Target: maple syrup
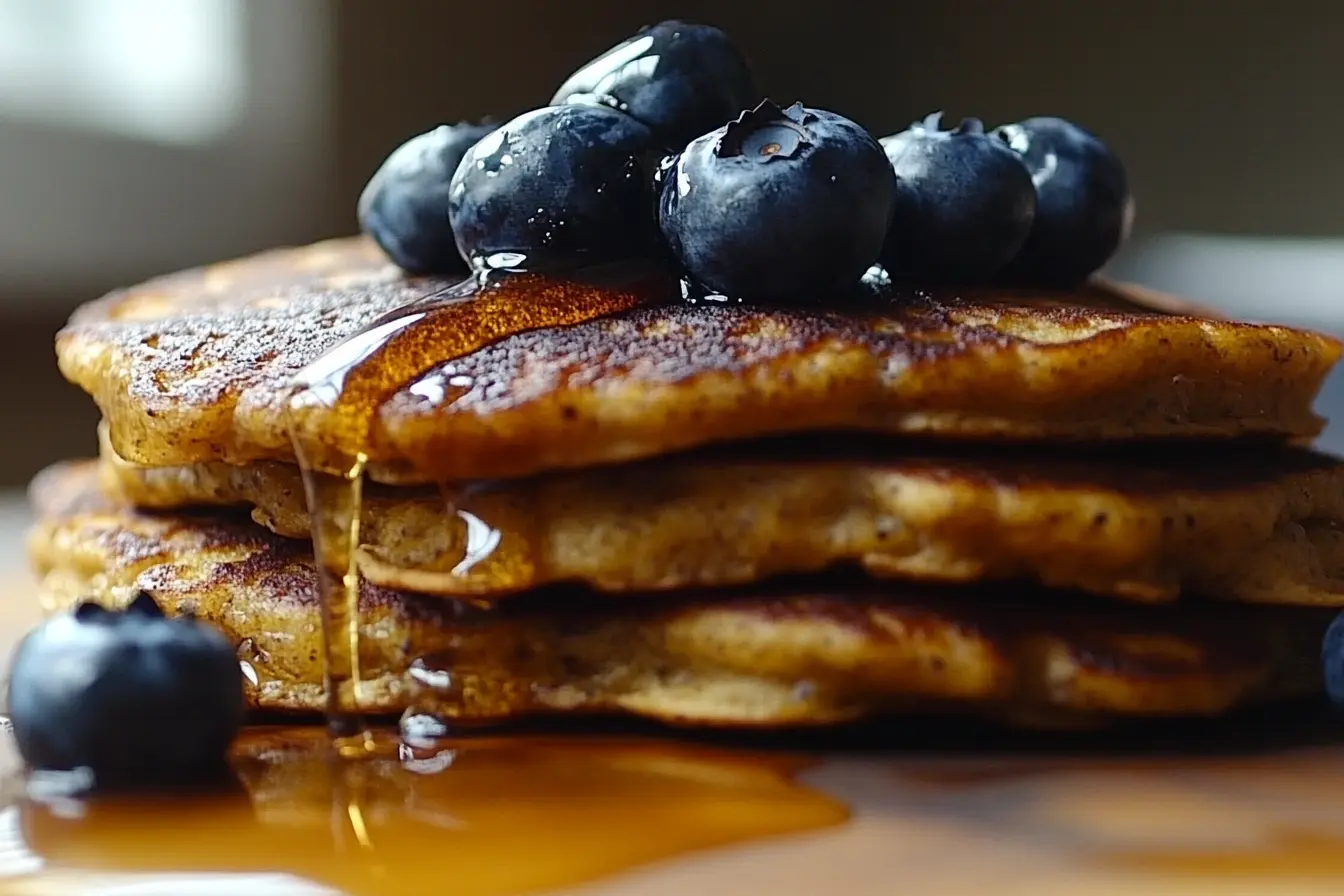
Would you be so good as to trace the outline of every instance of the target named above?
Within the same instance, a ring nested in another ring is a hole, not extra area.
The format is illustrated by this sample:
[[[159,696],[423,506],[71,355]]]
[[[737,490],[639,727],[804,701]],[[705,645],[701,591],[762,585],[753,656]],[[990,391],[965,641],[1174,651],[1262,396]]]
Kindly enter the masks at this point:
[[[619,264],[589,269],[574,277],[560,278],[537,273],[501,272],[471,278],[400,307],[325,352],[296,376],[288,410],[290,436],[304,481],[320,588],[325,656],[328,727],[341,753],[355,755],[370,747],[359,713],[359,573],[357,559],[365,466],[378,449],[377,412],[387,398],[440,364],[469,354],[511,336],[537,329],[571,325],[674,297],[667,275],[642,264]],[[434,404],[449,405],[458,397],[450,388],[424,398]]]
[[[234,744],[232,762],[239,784],[216,792],[101,797],[78,805],[24,801],[4,810],[17,816],[18,842],[0,844],[0,892],[18,876],[51,887],[30,886],[22,892],[80,892],[97,885],[100,874],[137,872],[159,892],[197,892],[187,876],[205,874],[261,896],[308,892],[295,877],[352,895],[451,892],[456,896],[502,896],[572,886],[680,854],[841,824],[849,814],[842,803],[793,781],[807,761],[797,757],[634,739],[510,737],[410,746],[387,729],[369,729],[369,750],[359,762],[333,759],[321,727],[249,729]],[[236,875],[278,872],[294,877],[251,880]]]

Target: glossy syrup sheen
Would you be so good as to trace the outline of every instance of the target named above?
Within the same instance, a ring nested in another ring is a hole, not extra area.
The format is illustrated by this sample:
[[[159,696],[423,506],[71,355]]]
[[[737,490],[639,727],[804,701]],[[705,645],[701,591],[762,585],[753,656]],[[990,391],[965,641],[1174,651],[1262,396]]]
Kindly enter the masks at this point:
[[[441,363],[465,356],[506,338],[531,330],[576,324],[674,297],[666,274],[648,266],[626,264],[589,269],[576,276],[560,278],[534,273],[499,273],[494,279],[472,278],[394,310],[333,347],[296,376],[288,416],[291,439],[302,473],[312,526],[311,536],[320,578],[328,703],[327,726],[347,754],[369,748],[357,710],[360,681],[358,597],[360,576],[355,555],[359,542],[364,471],[380,405],[393,393]],[[451,393],[434,396],[436,403],[452,403]],[[338,473],[335,479],[318,472]]]
[[[836,825],[848,817],[843,805],[792,780],[805,764],[800,758],[626,739],[476,739],[412,749],[384,730],[371,732],[372,750],[358,762],[336,759],[321,728],[249,729],[235,744],[233,762],[239,784],[223,793],[99,798],[77,805],[28,801],[17,804],[22,844],[10,844],[0,857],[0,878],[10,879],[18,863],[33,866],[22,892],[71,893],[106,872],[152,873],[157,892],[191,893],[188,874],[286,873],[354,896],[399,893],[451,893],[455,896],[499,896],[546,891],[572,886],[685,853]],[[269,888],[247,883],[246,892],[279,896],[293,890],[273,881]]]
[[[855,755],[854,742],[791,738],[794,747],[826,751],[815,760],[795,755],[611,737],[458,739],[415,750],[402,749],[389,732],[374,732],[375,749],[359,762],[335,762],[319,728],[248,730],[235,746],[238,786],[230,793],[96,798],[86,804],[22,802],[0,805],[0,893],[39,896],[165,896],[249,893],[255,896],[312,896],[316,893],[514,894],[558,892],[755,894],[1026,893],[1054,896],[1110,896],[1114,894],[1337,893],[1344,887],[1344,763],[1337,720],[1315,727],[1282,715],[1070,738],[1059,733],[987,739],[985,729],[938,730],[906,720],[899,730],[855,732],[866,755]],[[854,819],[834,799],[797,782],[799,773],[854,803]],[[668,860],[722,847],[690,863]],[[758,852],[731,848],[750,842],[763,846]]]
[[[290,417],[292,433],[303,441],[313,466],[335,473],[345,471],[353,459],[370,448],[376,414],[385,399],[438,364],[463,357],[509,337],[528,331],[577,324],[646,305],[666,303],[676,297],[677,283],[657,267],[631,263],[585,269],[572,276],[500,272],[487,280],[471,279],[398,308],[333,347],[297,375]]]

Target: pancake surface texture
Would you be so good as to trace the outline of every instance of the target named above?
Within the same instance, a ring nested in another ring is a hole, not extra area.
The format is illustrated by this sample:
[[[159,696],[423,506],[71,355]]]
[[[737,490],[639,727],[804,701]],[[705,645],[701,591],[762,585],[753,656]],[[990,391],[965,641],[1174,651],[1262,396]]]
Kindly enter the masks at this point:
[[[679,302],[639,308],[568,327],[532,329],[456,359],[424,355],[410,379],[382,400],[360,449],[367,451],[374,480],[429,482],[505,477],[647,457],[713,442],[816,430],[925,433],[957,438],[1122,440],[1140,437],[1311,437],[1321,430],[1311,402],[1341,347],[1330,337],[1282,327],[1218,321],[1148,312],[1100,286],[1071,294],[915,294],[875,302],[848,300],[790,309]],[[292,377],[327,349],[396,307],[449,287],[448,281],[405,278],[367,241],[341,240],[275,252],[153,280],[84,306],[57,339],[62,372],[93,395],[110,424],[111,441],[120,455],[136,464],[170,466],[212,461],[293,460],[287,415]],[[337,418],[318,409],[310,422],[314,438],[323,445],[335,438]],[[350,445],[318,457],[314,465],[333,473],[345,472]],[[557,300],[583,305],[584,289],[566,285]],[[527,309],[528,295],[503,295],[515,308]]]
[[[1079,460],[1062,453],[1025,455],[1000,450],[889,458],[890,445],[836,447],[832,439],[734,446],[619,466],[498,481],[446,494],[436,489],[376,488],[365,491],[360,570],[374,584],[413,591],[488,599],[553,584],[577,581],[607,592],[641,592],[747,583],[782,574],[815,573],[837,564],[856,565],[875,577],[951,582],[1018,579],[1137,600],[1169,600],[1188,593],[1235,600],[1302,605],[1344,605],[1344,463],[1295,448],[1225,457],[1216,465],[1197,455],[1160,449]],[[240,505],[276,534],[307,539],[312,529],[298,469],[276,462],[152,468],[127,464],[104,442],[100,473],[104,490],[127,504],[154,509]]]
[[[484,615],[445,600],[363,584],[362,702],[368,710],[402,710],[410,697],[402,673],[417,657],[449,650],[460,689],[437,705],[446,714],[492,721],[548,713],[629,713],[676,723],[746,726],[825,724],[901,708],[989,714],[1024,725],[1093,724],[1113,717],[1217,714],[1244,703],[1312,694],[1320,688],[1314,649],[1330,616],[1318,610],[1199,604],[1151,608],[1071,599],[1020,586],[953,595],[923,587],[832,582],[822,585],[764,585],[621,605],[571,595],[554,605],[525,597]],[[88,463],[56,466],[39,477],[31,490],[40,521],[29,543],[47,611],[66,609],[84,597],[121,605],[143,588],[171,613],[194,612],[234,639],[250,670],[250,704],[271,709],[312,711],[321,706],[322,671],[315,575],[310,547],[229,515],[153,515],[110,503],[96,488],[97,470]]]

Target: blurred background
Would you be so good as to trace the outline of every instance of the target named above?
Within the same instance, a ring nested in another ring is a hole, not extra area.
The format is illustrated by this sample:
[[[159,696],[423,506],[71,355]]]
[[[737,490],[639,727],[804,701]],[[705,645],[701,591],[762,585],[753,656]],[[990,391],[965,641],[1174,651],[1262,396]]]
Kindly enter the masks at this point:
[[[1344,330],[1344,109],[1336,95],[1344,76],[1344,4],[1334,0],[1131,0],[1127,2],[962,0],[901,4],[830,0],[797,13],[747,0],[496,0],[481,4],[388,0],[0,0],[0,364],[3,368],[0,414],[17,438],[0,440],[0,483],[20,484],[51,458],[92,451],[95,414],[88,399],[59,379],[50,347],[52,335],[77,303],[155,273],[274,245],[351,232],[358,190],[386,153],[403,138],[443,121],[512,114],[543,103],[571,70],[644,24],[675,16],[720,25],[749,53],[770,96],[836,109],[883,136],[936,109],[997,124],[1039,113],[1075,118],[1108,140],[1127,163],[1139,211],[1136,239],[1114,266],[1115,274],[1184,293],[1240,315]],[[1322,410],[1344,416],[1343,383],[1329,387]],[[1328,445],[1344,449],[1344,437],[1331,430]]]

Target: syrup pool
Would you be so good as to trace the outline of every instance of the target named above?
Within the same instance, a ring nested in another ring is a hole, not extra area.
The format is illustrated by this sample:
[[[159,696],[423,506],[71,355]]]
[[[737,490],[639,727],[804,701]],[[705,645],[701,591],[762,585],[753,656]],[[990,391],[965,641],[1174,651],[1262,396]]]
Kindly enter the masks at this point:
[[[100,797],[86,802],[24,800],[9,807],[0,819],[0,892],[67,894],[87,892],[158,893],[249,893],[262,896],[339,892],[356,896],[401,893],[451,893],[455,896],[502,896],[562,889],[694,851],[831,827],[848,818],[844,804],[794,781],[806,763],[800,758],[634,739],[512,737],[496,739],[445,740],[417,748],[400,741],[390,729],[367,729],[370,748],[357,762],[336,757],[321,727],[251,728],[233,746],[237,785],[218,792]]]

